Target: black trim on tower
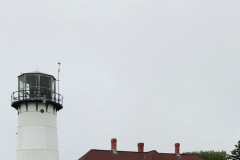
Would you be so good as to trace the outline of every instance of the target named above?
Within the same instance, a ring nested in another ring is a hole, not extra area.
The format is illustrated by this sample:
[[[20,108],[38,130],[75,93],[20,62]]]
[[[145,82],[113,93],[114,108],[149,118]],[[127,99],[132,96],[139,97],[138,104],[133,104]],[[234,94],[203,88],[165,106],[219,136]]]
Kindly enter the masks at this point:
[[[26,111],[28,111],[28,103],[25,103],[26,107]]]
[[[36,111],[38,111],[38,102],[36,102]]]

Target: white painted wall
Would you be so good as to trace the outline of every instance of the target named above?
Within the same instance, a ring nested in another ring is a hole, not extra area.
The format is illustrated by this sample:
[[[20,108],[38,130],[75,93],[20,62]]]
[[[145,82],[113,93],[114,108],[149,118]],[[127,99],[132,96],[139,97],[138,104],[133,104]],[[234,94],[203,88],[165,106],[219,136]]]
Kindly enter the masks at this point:
[[[36,111],[36,103],[28,103],[28,111],[24,103],[20,106],[18,118],[17,145],[17,160],[58,160],[58,149],[57,134],[56,111],[54,110],[52,105],[48,104],[48,111],[46,111],[46,104],[42,103],[38,104],[38,111]],[[43,108],[44,113],[39,112]]]

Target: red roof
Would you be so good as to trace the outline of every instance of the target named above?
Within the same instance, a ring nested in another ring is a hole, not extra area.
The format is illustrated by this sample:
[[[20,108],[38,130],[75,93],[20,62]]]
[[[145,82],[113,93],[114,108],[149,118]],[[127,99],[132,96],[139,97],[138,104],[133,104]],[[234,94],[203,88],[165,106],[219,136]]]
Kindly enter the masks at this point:
[[[81,160],[203,160],[203,159],[197,156],[185,154],[178,154],[180,155],[175,154],[163,153],[159,153],[156,151],[155,150],[147,152],[139,152],[121,151],[115,151],[115,152],[111,150],[99,150],[93,149],[89,151],[85,154],[85,155],[78,159]]]

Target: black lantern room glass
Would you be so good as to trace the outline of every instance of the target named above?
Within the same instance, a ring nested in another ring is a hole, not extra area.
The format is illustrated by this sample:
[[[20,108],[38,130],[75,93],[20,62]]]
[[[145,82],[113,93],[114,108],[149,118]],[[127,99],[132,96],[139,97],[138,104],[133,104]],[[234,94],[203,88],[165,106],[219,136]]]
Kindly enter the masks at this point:
[[[23,74],[18,77],[18,87],[19,99],[23,99],[21,100],[28,99],[37,99],[41,98],[50,99],[54,99],[57,97],[54,97],[56,92],[56,80],[53,76],[45,74],[39,73],[25,73],[27,74]]]

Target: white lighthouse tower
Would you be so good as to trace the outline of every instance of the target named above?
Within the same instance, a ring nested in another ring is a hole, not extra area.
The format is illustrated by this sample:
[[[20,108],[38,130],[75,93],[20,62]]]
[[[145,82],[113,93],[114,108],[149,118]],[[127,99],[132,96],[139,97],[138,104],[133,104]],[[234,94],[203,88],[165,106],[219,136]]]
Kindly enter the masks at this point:
[[[59,160],[58,148],[57,127],[57,111],[63,108],[63,97],[58,93],[56,93],[56,80],[54,76],[43,73],[37,72],[33,72],[31,73],[25,73],[18,76],[18,91],[14,92],[11,97],[12,103],[11,105],[17,110],[18,114],[17,141],[17,160]]]

